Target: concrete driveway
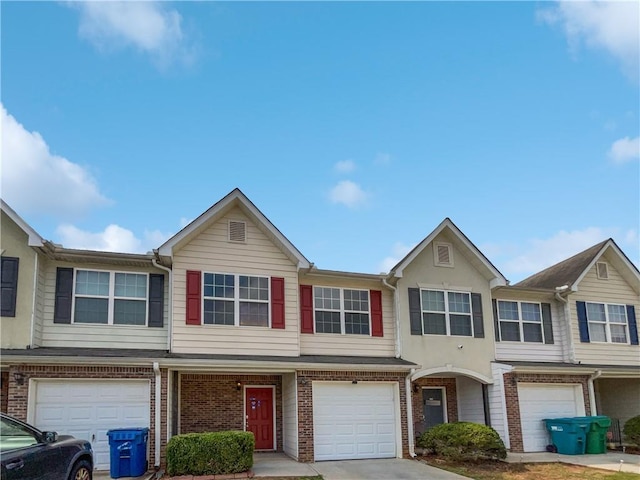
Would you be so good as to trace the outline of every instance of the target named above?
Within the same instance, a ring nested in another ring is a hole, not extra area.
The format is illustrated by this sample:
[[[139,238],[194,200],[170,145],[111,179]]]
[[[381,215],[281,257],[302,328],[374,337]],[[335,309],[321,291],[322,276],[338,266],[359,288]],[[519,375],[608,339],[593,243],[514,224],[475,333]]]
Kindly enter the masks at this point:
[[[463,480],[468,478],[459,475],[432,467],[416,460],[402,459],[376,459],[372,460],[350,460],[317,462],[309,465],[322,476],[324,480],[411,480]]]

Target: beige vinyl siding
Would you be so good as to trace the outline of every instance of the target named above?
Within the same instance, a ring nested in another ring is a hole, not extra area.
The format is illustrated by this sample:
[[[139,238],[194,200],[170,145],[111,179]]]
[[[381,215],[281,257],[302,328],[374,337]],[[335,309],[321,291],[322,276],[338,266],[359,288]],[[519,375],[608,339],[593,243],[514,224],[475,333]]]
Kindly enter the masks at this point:
[[[491,366],[493,383],[488,385],[488,400],[489,406],[491,427],[494,428],[504,442],[506,449],[510,448],[510,440],[509,436],[505,397],[504,374],[512,370],[511,366],[502,364],[492,363]]]
[[[564,362],[566,357],[565,352],[568,348],[567,341],[567,330],[564,321],[564,304],[560,303],[551,296],[544,295],[537,295],[533,293],[524,293],[517,291],[510,291],[506,289],[499,289],[494,296],[495,300],[541,303],[549,303],[551,307],[552,324],[554,340],[553,344],[526,342],[519,342],[501,341],[495,343],[496,355],[496,360],[527,361],[531,360],[549,362]]]
[[[38,347],[42,346],[43,325],[44,320],[46,273],[48,261],[44,256],[38,256],[38,267],[36,285],[36,290],[35,309],[32,345],[34,347]]]
[[[25,349],[31,342],[31,326],[34,309],[34,280],[36,252],[28,244],[28,237],[26,233],[3,212],[1,213],[0,242],[3,250],[2,256],[19,258],[15,317],[1,317],[0,321],[1,329],[0,343],[2,348],[15,349]]]
[[[292,373],[282,375],[283,429],[283,448],[285,453],[296,460],[298,459],[298,427],[297,404],[297,394],[296,375]]]
[[[605,415],[620,420],[620,428],[623,429],[626,421],[638,414],[640,407],[640,378],[602,378],[595,381],[595,388],[598,407],[598,415]]]
[[[456,387],[458,411],[458,421],[485,424],[484,404],[482,388],[482,383],[467,377],[460,376],[456,378]]]
[[[609,264],[609,280],[602,280],[597,278],[595,265],[589,271],[580,283],[578,292],[570,296],[571,323],[576,359],[584,364],[640,366],[640,346],[611,343],[599,343],[595,342],[585,343],[580,342],[579,330],[577,318],[576,301],[635,305],[636,317],[637,322],[640,311],[640,300],[638,294],[622,277],[605,255],[604,260]]]
[[[300,283],[326,287],[336,287],[360,290],[380,290],[382,294],[383,337],[374,337],[370,335],[336,334],[327,333],[301,334],[300,338],[301,354],[308,355],[343,355],[366,356],[378,356],[389,357],[395,354],[396,329],[393,305],[393,292],[386,287],[381,282],[334,277],[307,276],[301,278]]]
[[[173,295],[174,316],[173,335],[173,351],[179,353],[292,356],[299,356],[298,291],[297,266],[245,215],[238,209],[234,209],[206,229],[173,255],[174,290]],[[186,270],[214,273],[243,274],[285,278],[285,329],[276,329],[262,327],[209,325],[186,325]],[[244,221],[247,225],[247,243],[228,242],[228,220]]]
[[[105,265],[83,264],[79,267],[68,263],[54,262],[48,262],[45,271],[45,281],[44,312],[42,334],[42,347],[70,347],[101,348],[140,349],[167,350],[168,322],[167,316],[168,294],[168,278],[165,274],[165,309],[163,327],[132,326],[122,325],[72,324],[59,324],[53,322],[55,300],[56,274],[57,267],[71,267],[80,269],[145,273],[165,273],[154,269],[135,267],[112,267]]]

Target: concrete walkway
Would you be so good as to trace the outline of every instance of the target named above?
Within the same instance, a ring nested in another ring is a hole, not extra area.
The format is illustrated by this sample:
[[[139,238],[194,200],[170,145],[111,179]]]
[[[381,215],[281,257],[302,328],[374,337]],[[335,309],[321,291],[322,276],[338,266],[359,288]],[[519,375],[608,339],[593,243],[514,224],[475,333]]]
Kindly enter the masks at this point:
[[[604,454],[565,455],[554,453],[542,452],[540,453],[508,453],[506,461],[510,463],[540,463],[559,462],[609,470],[626,472],[640,474],[640,455],[629,454],[616,452],[608,452]]]

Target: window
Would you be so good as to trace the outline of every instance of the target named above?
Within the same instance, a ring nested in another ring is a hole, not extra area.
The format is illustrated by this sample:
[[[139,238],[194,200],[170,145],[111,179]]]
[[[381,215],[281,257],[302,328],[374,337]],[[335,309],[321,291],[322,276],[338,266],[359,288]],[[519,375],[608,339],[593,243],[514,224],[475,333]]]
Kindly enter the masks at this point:
[[[421,290],[421,301],[423,332],[425,334],[462,336],[472,336],[471,298],[469,293],[463,292],[444,291],[436,290]]]
[[[133,325],[147,325],[147,274],[117,272],[84,270],[77,270],[75,277],[74,300],[74,323]]]
[[[269,327],[269,303],[270,297],[269,278],[253,276],[216,273],[204,273],[203,278],[204,284],[203,295],[204,301],[203,318],[204,324],[221,325],[260,326]]]
[[[541,305],[537,303],[510,301],[498,301],[497,309],[500,332],[500,339],[504,341],[544,343],[543,332]]]
[[[314,299],[315,329],[316,333],[328,333],[366,335],[370,335],[370,308],[369,291],[326,287],[314,287]]]
[[[627,322],[626,305],[611,304],[591,303],[586,302],[586,307],[589,335],[592,342],[628,343]]]

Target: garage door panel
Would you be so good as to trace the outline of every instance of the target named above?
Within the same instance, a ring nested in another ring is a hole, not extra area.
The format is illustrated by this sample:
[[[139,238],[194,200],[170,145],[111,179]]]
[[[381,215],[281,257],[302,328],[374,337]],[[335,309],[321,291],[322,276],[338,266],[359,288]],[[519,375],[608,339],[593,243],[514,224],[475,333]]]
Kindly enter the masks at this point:
[[[357,385],[349,383],[313,383],[315,460],[396,457],[396,416],[394,384],[361,383]]]

